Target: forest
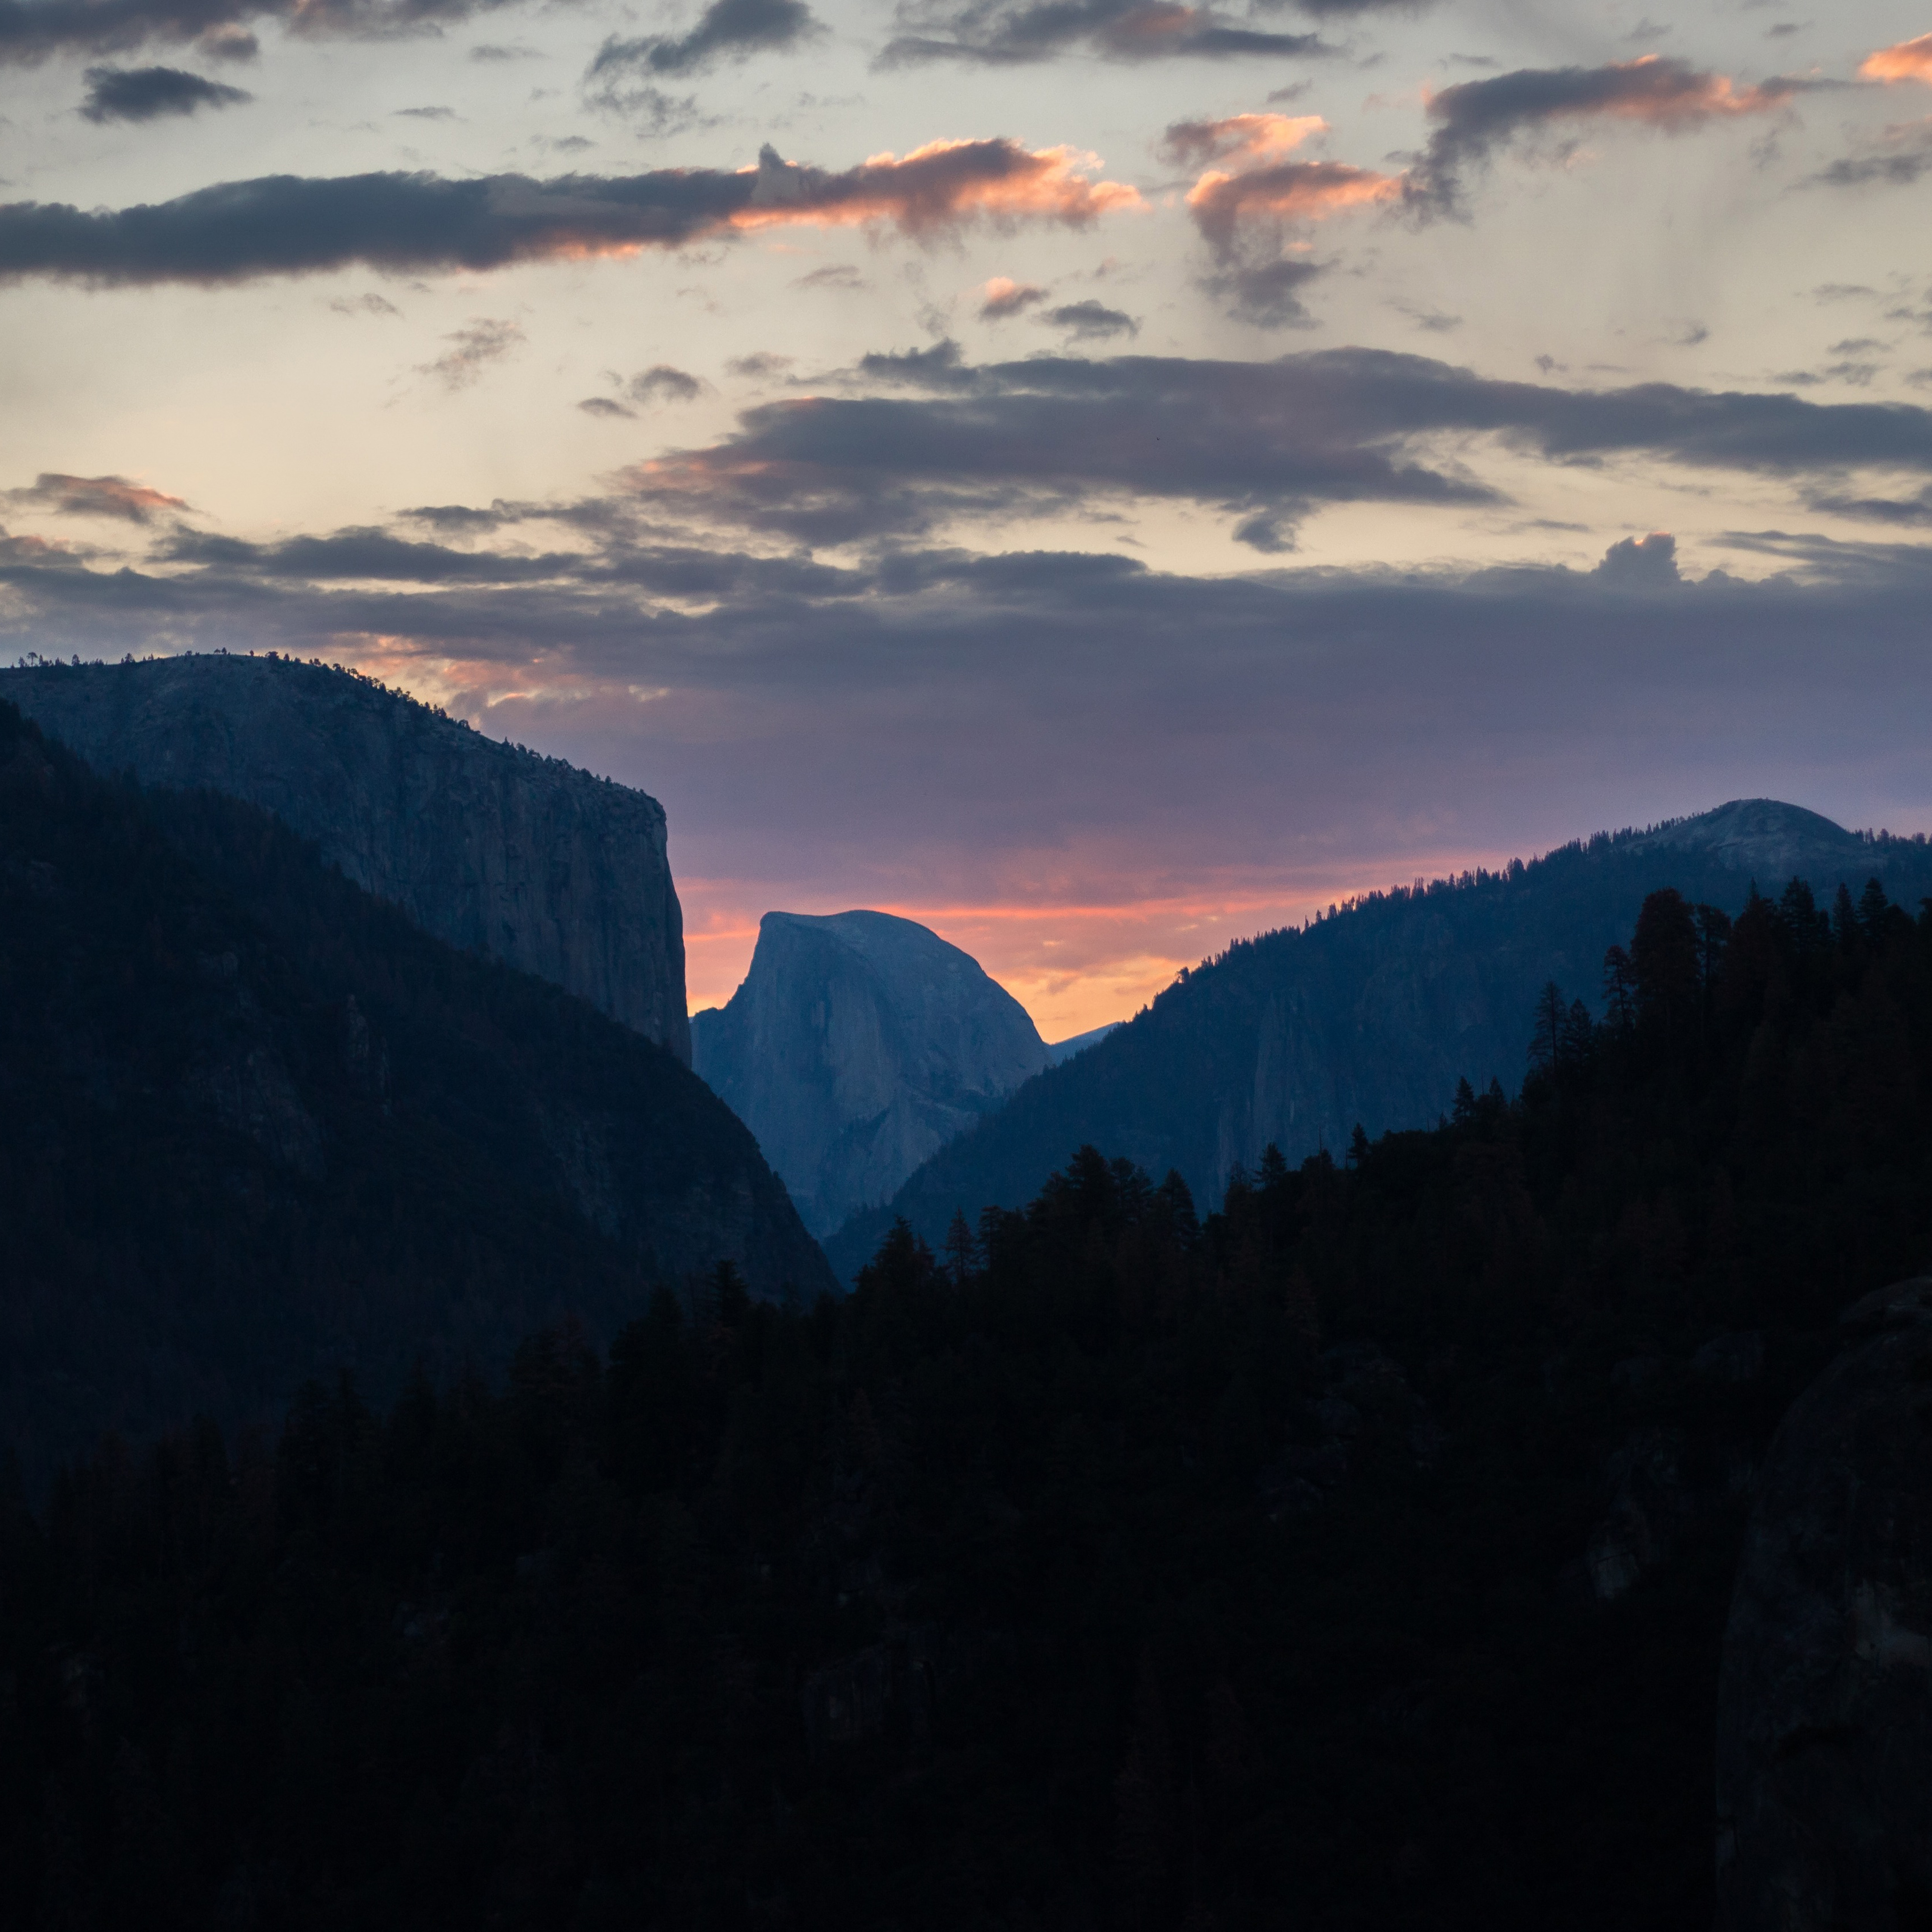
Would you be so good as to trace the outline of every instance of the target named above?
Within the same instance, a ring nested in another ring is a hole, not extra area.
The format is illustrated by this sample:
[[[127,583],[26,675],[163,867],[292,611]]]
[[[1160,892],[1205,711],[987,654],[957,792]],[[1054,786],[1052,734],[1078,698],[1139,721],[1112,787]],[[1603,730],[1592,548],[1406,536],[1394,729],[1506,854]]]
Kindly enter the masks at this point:
[[[1915,917],[1874,886],[1821,908],[1800,880],[1736,918],[1658,890],[1595,986],[1545,988],[1521,1090],[1459,1089],[1442,1124],[1233,1174],[1219,1210],[1200,1216],[1185,1185],[1082,1148],[1025,1208],[959,1217],[936,1252],[903,1224],[890,1232],[850,1298],[754,1300],[733,1267],[656,1294],[605,1349],[567,1319],[530,1337],[502,1379],[428,1372],[380,1406],[341,1377],[307,1386],[279,1430],[188,1429],[146,1445],[107,1440],[32,1506],[16,1484],[0,1510],[0,1917],[20,1927],[1110,1928],[1707,1927],[1712,1911],[1712,1738],[1718,1651],[1753,1471],[1790,1400],[1834,1353],[1836,1317],[1858,1294],[1925,1267],[1932,1204],[1932,904]]]

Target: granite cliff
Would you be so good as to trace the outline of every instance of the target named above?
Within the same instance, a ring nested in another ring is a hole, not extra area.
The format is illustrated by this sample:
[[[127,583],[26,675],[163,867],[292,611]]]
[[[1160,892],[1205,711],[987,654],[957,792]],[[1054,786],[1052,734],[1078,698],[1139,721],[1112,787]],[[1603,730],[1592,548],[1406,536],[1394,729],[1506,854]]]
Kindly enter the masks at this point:
[[[920,1162],[1047,1064],[1047,1051],[1027,1012],[965,953],[912,920],[858,910],[823,917],[775,912],[765,915],[748,975],[728,1005],[694,1016],[692,1034],[694,1068],[750,1126],[815,1233],[836,1228],[854,1209],[886,1199]]]
[[[202,655],[106,665],[45,665],[0,672],[0,694],[104,773],[132,772],[144,784],[219,790],[271,809],[358,884],[402,908],[424,930],[457,946],[485,952],[572,992],[689,1061],[681,914],[668,862],[664,810],[649,796],[479,734],[422,704],[350,673],[284,658]]]
[[[1312,924],[1245,941],[1180,979],[1127,1024],[1036,1078],[909,1178],[886,1211],[860,1215],[826,1245],[835,1268],[850,1280],[897,1212],[936,1242],[956,1209],[1019,1206],[1082,1144],[1131,1160],[1156,1177],[1175,1168],[1204,1204],[1217,1201],[1234,1166],[1252,1166],[1271,1142],[1293,1163],[1324,1147],[1339,1156],[1359,1122],[1370,1136],[1432,1124],[1450,1107],[1459,1078],[1514,1090],[1524,1073],[1536,994],[1547,980],[1596,1006],[1606,948],[1627,941],[1645,895],[1663,885],[1736,913],[1754,878],[1774,897],[1792,875],[1808,878],[1826,903],[1841,881],[1856,894],[1874,874],[1908,906],[1932,889],[1932,849],[1921,840],[1852,833],[1815,813],[1773,800],[1744,800],[1646,832],[1597,834],[1529,863],[1368,896]]]
[[[532,1330],[566,1319],[605,1340],[644,1312],[659,1286],[688,1293],[728,1261],[754,1295],[808,1300],[834,1286],[822,1256],[746,1127],[675,1054],[534,976],[447,945],[340,874],[270,813],[213,792],[142,791],[103,781],[0,702],[0,1438],[36,1482],[110,1429],[137,1438],[204,1415],[226,1426],[272,1418],[305,1378],[347,1370],[364,1396],[386,1400],[421,1363],[437,1375],[500,1371]]]

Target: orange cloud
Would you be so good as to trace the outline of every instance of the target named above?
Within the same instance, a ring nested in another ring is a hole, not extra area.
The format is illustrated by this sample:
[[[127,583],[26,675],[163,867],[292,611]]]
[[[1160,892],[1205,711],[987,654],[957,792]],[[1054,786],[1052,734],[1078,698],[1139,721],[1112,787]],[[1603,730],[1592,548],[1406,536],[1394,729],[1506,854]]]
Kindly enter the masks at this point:
[[[1030,219],[1083,226],[1104,214],[1142,205],[1138,190],[1127,184],[1089,178],[1102,165],[1098,157],[1064,146],[1035,151],[1002,139],[932,142],[900,158],[886,152],[836,175],[794,166],[766,152],[755,169],[740,171],[758,178],[748,203],[728,216],[726,225],[740,232],[788,225],[850,226],[888,220],[912,235],[928,233],[980,217],[1000,221]]]
[[[1229,241],[1239,224],[1258,219],[1279,222],[1318,220],[1350,208],[1389,200],[1402,194],[1402,178],[1334,162],[1289,163],[1234,174],[1213,170],[1203,174],[1186,197],[1202,232],[1219,245]]]
[[[1311,137],[1328,132],[1329,124],[1319,116],[1294,117],[1267,113],[1245,113],[1214,120],[1170,124],[1162,142],[1162,152],[1178,164],[1201,166],[1210,162],[1233,160],[1266,161],[1291,152]]]
[[[1932,32],[1874,52],[1858,70],[1862,78],[1885,82],[1913,80],[1932,86]]]

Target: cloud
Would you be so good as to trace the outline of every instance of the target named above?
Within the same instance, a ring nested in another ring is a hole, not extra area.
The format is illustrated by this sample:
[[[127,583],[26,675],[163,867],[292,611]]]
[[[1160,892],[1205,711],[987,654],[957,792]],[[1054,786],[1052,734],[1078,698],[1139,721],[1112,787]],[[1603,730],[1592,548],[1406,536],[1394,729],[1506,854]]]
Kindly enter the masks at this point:
[[[990,322],[1007,319],[1046,299],[1046,290],[1036,286],[1019,283],[1005,277],[994,277],[986,283],[979,314],[980,320]]]
[[[1464,317],[1399,299],[1390,304],[1400,312],[1406,315],[1426,333],[1448,334],[1462,326]]]
[[[435,32],[507,0],[16,0],[0,8],[0,65],[31,65],[60,54],[118,52],[152,42],[197,43],[206,56],[218,59],[253,59],[259,46],[247,23],[265,19],[280,21],[292,32],[313,38],[385,38]]]
[[[1169,160],[1184,166],[1225,160],[1235,166],[1209,168],[1200,174],[1186,199],[1191,214],[1219,265],[1204,284],[1238,320],[1269,329],[1311,325],[1301,293],[1321,268],[1288,254],[1288,231],[1350,208],[1396,200],[1402,193],[1402,179],[1337,163],[1285,161],[1281,158],[1328,129],[1322,117],[1249,113],[1220,119],[1172,124],[1166,131],[1161,150]]]
[[[1316,34],[1283,34],[1246,27],[1208,9],[1178,4],[1178,0],[965,0],[965,4],[917,9],[914,31],[902,32],[887,43],[878,60],[885,68],[945,61],[994,66],[1035,63],[1078,49],[1118,61],[1138,62],[1174,57],[1226,59],[1307,58],[1336,52]],[[1309,12],[1356,10],[1316,5],[1304,7]]]
[[[636,412],[612,398],[592,397],[580,400],[576,406],[579,410],[598,418],[634,419]]]
[[[1067,333],[1076,340],[1100,340],[1121,335],[1138,335],[1139,322],[1124,312],[1090,298],[1046,310],[1042,320]]]
[[[399,317],[402,312],[393,304],[377,292],[368,292],[358,298],[337,298],[331,299],[328,305],[332,312],[346,316],[364,314],[385,317]]]
[[[735,433],[710,447],[671,452],[626,472],[626,488],[656,515],[674,514],[819,545],[926,533],[958,523],[1111,501],[1186,500],[1228,514],[1242,540],[1262,548],[1286,545],[1298,522],[1322,504],[1376,502],[1450,506],[1500,503],[1504,496],[1446,446],[1487,438],[1520,454],[1562,464],[1636,456],[1691,469],[1784,476],[1811,485],[1862,469],[1932,474],[1932,410],[1898,404],[1814,404],[1792,395],[1708,391],[1657,382],[1601,391],[1496,380],[1431,358],[1360,349],[1312,352],[1256,362],[1130,356],[1093,359],[1046,356],[974,368],[947,342],[926,350],[864,359],[856,374],[875,386],[924,394],[806,397],[760,404],[741,412]]]
[[[1213,170],[1202,174],[1186,196],[1187,205],[1198,228],[1212,246],[1224,249],[1233,242],[1238,227],[1257,222],[1287,224],[1318,221],[1344,211],[1400,200],[1403,192],[1403,179],[1337,162],[1288,163],[1232,174]]]
[[[182,499],[116,475],[82,477],[56,472],[43,472],[31,488],[15,489],[5,493],[8,502],[67,515],[107,518],[146,526],[159,511],[189,513],[190,507]]]
[[[1681,60],[1649,55],[1629,62],[1550,70],[1520,70],[1490,79],[1456,84],[1427,97],[1427,112],[1436,126],[1422,158],[1404,178],[1404,194],[1412,207],[1426,217],[1460,212],[1466,172],[1521,134],[1620,121],[1681,134],[1715,121],[1766,113],[1784,106],[1807,84],[1782,78],[1741,88],[1726,76],[1700,70]]]
[[[395,117],[416,118],[431,122],[451,121],[458,118],[454,110],[446,106],[432,105],[414,106],[394,110]]]
[[[672,168],[626,177],[571,175],[542,181],[513,173],[454,180],[422,171],[317,178],[279,175],[206,188],[161,203],[89,212],[61,203],[0,204],[0,281],[44,276],[102,286],[172,283],[216,285],[359,265],[392,272],[480,271],[519,262],[626,255],[778,227],[890,226],[923,240],[982,220],[1000,226],[1034,220],[1080,228],[1108,213],[1142,205],[1133,188],[1094,177],[1097,160],[1064,147],[1032,151],[1006,139],[933,142],[901,158],[885,153],[838,172],[786,162],[767,146],[755,166],[734,171]]]
[[[1813,511],[1862,520],[1901,526],[1932,527],[1932,484],[1909,497],[1900,499],[1871,496],[1858,496],[1822,491],[1808,494],[1808,505]]]
[[[1876,182],[1893,185],[1912,185],[1932,170],[1932,118],[1888,127],[1867,142],[1860,152],[1836,160],[1810,178],[1815,184],[1834,187],[1856,187]]]
[[[1916,80],[1932,86],[1932,32],[1875,51],[1862,64],[1858,72],[1864,79],[1888,82],[1901,80]]]
[[[524,46],[491,44],[481,44],[470,48],[467,57],[472,62],[483,64],[502,64],[529,59],[546,58],[538,50]]]
[[[87,94],[80,111],[84,118],[98,124],[112,122],[144,122],[166,116],[188,116],[202,107],[219,108],[249,102],[254,97],[240,88],[213,82],[190,72],[161,65],[130,70],[97,65],[86,69]]]
[[[767,382],[781,377],[796,363],[794,356],[772,352],[760,351],[728,359],[724,365],[728,374],[742,379]]]
[[[1304,291],[1325,271],[1323,266],[1298,257],[1231,262],[1206,279],[1208,291],[1227,302],[1231,314],[1251,326],[1267,329],[1311,327],[1313,320],[1303,300]]]
[[[1234,160],[1272,161],[1312,137],[1327,133],[1329,125],[1322,116],[1289,116],[1266,113],[1243,113],[1220,119],[1173,123],[1166,128],[1160,147],[1163,155],[1178,166],[1203,167],[1211,163]]]
[[[724,60],[741,61],[757,52],[788,51],[824,35],[825,30],[802,0],[713,0],[691,32],[680,37],[657,36],[624,41],[612,35],[603,43],[586,75],[586,84],[598,82],[608,88],[620,75],[642,72],[661,77],[700,74]]]
[[[791,285],[795,287],[827,290],[848,292],[866,287],[866,280],[856,268],[848,264],[826,265],[795,278]]]
[[[646,406],[666,401],[686,402],[694,400],[702,393],[704,385],[696,378],[670,365],[659,364],[632,377],[625,392],[632,402]]]
[[[1619,587],[1639,590],[1674,588],[1682,583],[1674,536],[1666,532],[1655,532],[1640,538],[1628,538],[1612,544],[1593,573],[1597,578]]]
[[[441,356],[417,368],[417,373],[439,379],[448,390],[455,391],[472,386],[491,365],[505,358],[522,345],[526,339],[521,328],[506,320],[478,317],[441,338],[453,345]]]

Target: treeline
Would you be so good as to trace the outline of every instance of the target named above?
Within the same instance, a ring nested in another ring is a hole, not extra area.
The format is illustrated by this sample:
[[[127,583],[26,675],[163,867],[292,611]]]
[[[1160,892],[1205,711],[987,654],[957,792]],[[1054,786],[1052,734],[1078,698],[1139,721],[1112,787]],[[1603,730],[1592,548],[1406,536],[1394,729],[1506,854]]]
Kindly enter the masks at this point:
[[[1536,1065],[1516,1097],[1464,1088],[1444,1125],[1234,1176],[1221,1210],[1202,1218],[1186,1188],[1083,1149],[1025,1210],[958,1219],[939,1251],[896,1228],[849,1298],[792,1310],[751,1301],[729,1268],[683,1299],[663,1292],[602,1358],[566,1328],[529,1341],[502,1387],[421,1380],[380,1414],[343,1384],[308,1390],[274,1440],[194,1430],[141,1451],[112,1444],[64,1477],[38,1516],[12,1502],[0,1528],[0,1918],[20,1926],[884,1928],[1706,1928],[1710,1921],[1712,1739],[1717,1657],[1752,1466],[1785,1406],[1830,1353],[1840,1306],[1924,1263],[1931,1212],[1932,928],[1870,892],[1822,912],[1799,885],[1730,926],[1661,892],[1611,961],[1605,1022],[1550,988]]]

